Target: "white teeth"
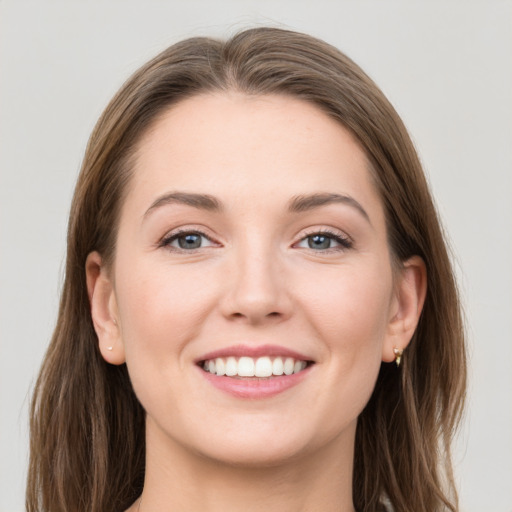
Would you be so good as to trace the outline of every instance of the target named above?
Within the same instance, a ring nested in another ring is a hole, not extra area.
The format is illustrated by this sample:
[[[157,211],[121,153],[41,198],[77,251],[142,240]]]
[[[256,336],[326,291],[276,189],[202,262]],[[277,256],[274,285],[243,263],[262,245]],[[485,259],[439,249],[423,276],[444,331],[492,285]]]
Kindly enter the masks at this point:
[[[279,376],[284,374],[284,366],[283,361],[281,357],[277,357],[273,362],[272,371],[273,375]]]
[[[303,368],[302,363],[304,362],[302,361],[296,361],[294,365],[294,373],[296,373],[300,372]]]
[[[272,358],[267,356],[257,358],[241,357],[238,359],[234,357],[222,358],[218,358],[204,361],[203,365],[203,369],[208,372],[220,376],[225,376],[255,377],[262,378],[274,376],[289,375],[300,372],[305,369],[307,365],[306,361],[300,360],[296,360],[290,357],[285,358],[279,357]]]
[[[238,374],[238,364],[235,358],[233,357],[228,357],[227,360],[225,368],[225,374],[228,376],[234,376]]]
[[[293,358],[286,358],[286,359],[284,362],[284,373],[285,375],[289,375],[293,374],[294,370],[295,362]]]
[[[238,375],[244,377],[253,377],[255,369],[255,364],[253,359],[249,357],[241,357],[238,362]]]
[[[272,362],[269,357],[261,357],[256,360],[254,375],[257,377],[267,377],[271,376],[273,371],[273,367]]]
[[[225,364],[223,359],[221,358],[217,358],[215,361],[216,374],[219,376],[225,375]]]

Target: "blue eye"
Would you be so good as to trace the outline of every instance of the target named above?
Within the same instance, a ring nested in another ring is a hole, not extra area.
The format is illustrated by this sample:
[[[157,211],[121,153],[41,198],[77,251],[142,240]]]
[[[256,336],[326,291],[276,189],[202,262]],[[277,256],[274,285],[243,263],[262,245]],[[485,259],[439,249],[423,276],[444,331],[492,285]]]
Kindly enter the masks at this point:
[[[307,239],[309,248],[318,250],[327,249],[331,248],[331,246],[333,239],[327,236],[323,235],[315,235],[307,237]]]
[[[317,251],[325,251],[331,249],[338,249],[340,250],[352,248],[352,242],[348,239],[334,233],[326,232],[321,232],[319,233],[314,233],[303,238],[297,245],[297,247],[308,248]]]
[[[181,232],[172,234],[162,240],[161,245],[181,250],[193,250],[214,245],[212,241],[202,233],[187,231],[189,232]]]
[[[196,249],[202,246],[202,236],[195,234],[186,234],[188,235],[183,235],[176,238],[175,240],[178,244],[181,249]]]

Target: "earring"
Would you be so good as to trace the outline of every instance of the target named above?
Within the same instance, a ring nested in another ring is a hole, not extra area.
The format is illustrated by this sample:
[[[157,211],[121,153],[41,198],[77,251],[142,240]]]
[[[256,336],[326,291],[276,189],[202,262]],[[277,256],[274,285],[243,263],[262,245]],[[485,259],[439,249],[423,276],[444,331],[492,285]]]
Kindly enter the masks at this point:
[[[395,362],[397,366],[398,367],[399,367],[401,363],[401,359],[403,354],[403,349],[394,348],[393,351],[395,355]]]
[[[113,350],[113,346],[108,346],[106,347],[108,351],[112,351]]]

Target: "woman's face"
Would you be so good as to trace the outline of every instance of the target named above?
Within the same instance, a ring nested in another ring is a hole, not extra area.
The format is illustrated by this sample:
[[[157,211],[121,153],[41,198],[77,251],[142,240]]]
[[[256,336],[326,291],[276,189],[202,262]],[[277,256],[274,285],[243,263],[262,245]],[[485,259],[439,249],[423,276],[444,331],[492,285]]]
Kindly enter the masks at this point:
[[[371,395],[382,360],[391,361],[397,340],[396,327],[400,306],[393,280],[382,204],[370,177],[369,166],[363,151],[343,127],[309,103],[283,96],[248,96],[237,93],[219,93],[186,99],[166,112],[140,142],[132,178],[121,214],[114,267],[108,278],[103,270],[103,304],[115,327],[99,341],[104,358],[115,363],[126,361],[134,389],[147,414],[148,450],[156,441],[162,451],[182,450],[231,463],[270,464],[326,448],[352,446],[357,418]]]

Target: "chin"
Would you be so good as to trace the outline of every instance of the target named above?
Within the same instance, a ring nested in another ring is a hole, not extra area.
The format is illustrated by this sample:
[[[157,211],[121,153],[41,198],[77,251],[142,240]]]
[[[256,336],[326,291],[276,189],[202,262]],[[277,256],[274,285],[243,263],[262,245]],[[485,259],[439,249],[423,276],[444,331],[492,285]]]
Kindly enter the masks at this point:
[[[306,447],[302,446],[289,444],[276,446],[270,443],[260,442],[237,442],[233,441],[219,449],[208,449],[203,451],[203,456],[219,464],[241,468],[252,469],[277,467],[285,465],[300,458],[308,451]]]
[[[323,430],[316,425],[308,425],[307,420],[300,423],[296,421],[285,424],[282,417],[277,425],[276,422],[246,424],[244,429],[239,423],[238,429],[210,431],[207,440],[199,433],[200,438],[188,445],[203,457],[224,465],[252,469],[284,466],[290,463],[294,463],[301,459],[313,456],[325,450],[340,450],[344,444],[343,439],[349,440],[349,445],[353,444],[356,421],[348,423],[341,433],[338,426],[324,424]]]

